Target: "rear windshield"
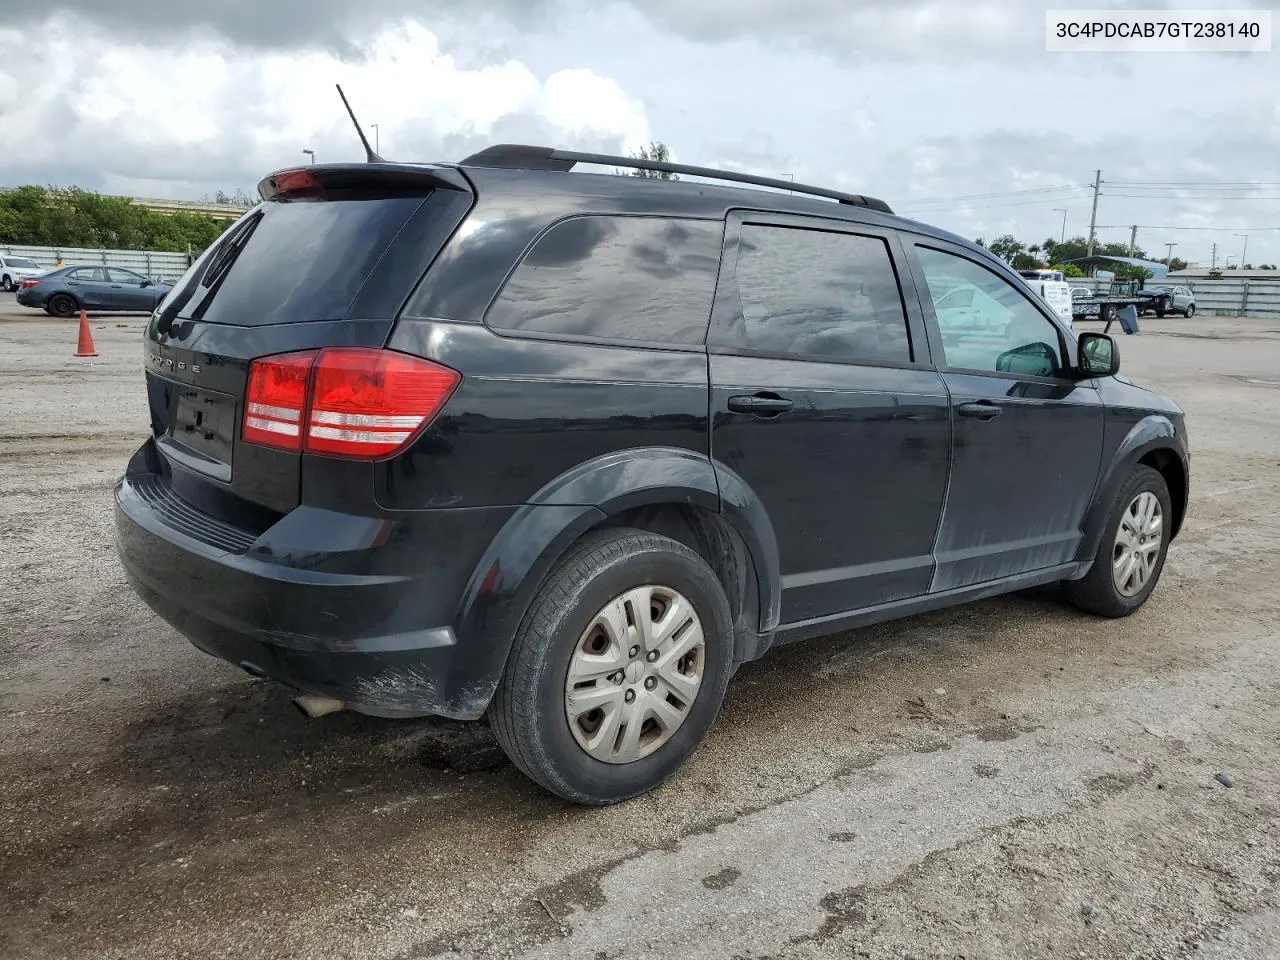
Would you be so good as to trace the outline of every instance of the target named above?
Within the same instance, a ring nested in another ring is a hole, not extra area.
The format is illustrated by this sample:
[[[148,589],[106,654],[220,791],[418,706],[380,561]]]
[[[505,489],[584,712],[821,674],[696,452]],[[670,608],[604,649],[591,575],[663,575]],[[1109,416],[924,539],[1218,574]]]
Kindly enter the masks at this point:
[[[421,196],[358,200],[271,202],[261,204],[226,232],[174,289],[162,310],[178,305],[177,316],[213,323],[251,326],[344,318],[353,301],[394,238],[425,199]]]

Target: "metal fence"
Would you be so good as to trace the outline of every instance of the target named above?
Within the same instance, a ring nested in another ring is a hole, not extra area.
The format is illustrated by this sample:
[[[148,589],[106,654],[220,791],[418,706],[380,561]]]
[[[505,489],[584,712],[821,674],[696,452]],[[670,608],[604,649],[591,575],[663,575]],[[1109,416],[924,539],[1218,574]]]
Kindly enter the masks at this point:
[[[1181,279],[1175,276],[1162,281],[1151,281],[1150,285],[1186,286],[1193,291],[1197,313],[1212,316],[1238,316],[1256,318],[1280,318],[1280,277],[1274,280],[1240,279],[1225,277],[1221,279]],[[1107,292],[1112,281],[1092,278],[1074,278],[1067,281],[1071,286],[1085,287],[1095,292]]]
[[[52,271],[60,258],[65,266],[84,265],[104,265],[129,269],[158,281],[172,282],[181,276],[188,268],[187,254],[181,253],[15,245],[0,243],[0,254],[29,258]]]

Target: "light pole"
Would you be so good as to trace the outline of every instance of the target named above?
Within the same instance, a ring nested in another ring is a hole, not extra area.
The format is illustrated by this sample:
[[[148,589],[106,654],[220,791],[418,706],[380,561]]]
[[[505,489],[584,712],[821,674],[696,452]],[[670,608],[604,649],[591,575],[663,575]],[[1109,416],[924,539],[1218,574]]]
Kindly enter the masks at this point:
[[[370,125],[375,135],[375,153],[380,153],[379,134],[379,123],[374,123]]]
[[[311,157],[310,161],[313,165],[316,162],[315,151],[311,149],[302,149],[302,153]]]
[[[1171,271],[1172,268],[1172,248],[1179,244],[1175,242],[1165,244],[1167,248],[1166,265]]]
[[[1247,262],[1247,242],[1248,236],[1247,232],[1242,234],[1234,234],[1234,237],[1243,238],[1244,242],[1240,261],[1241,268],[1244,269]]]
[[[1054,212],[1059,212],[1063,215],[1061,232],[1060,243],[1065,243],[1065,231],[1067,215],[1068,211],[1066,209],[1054,208]]]

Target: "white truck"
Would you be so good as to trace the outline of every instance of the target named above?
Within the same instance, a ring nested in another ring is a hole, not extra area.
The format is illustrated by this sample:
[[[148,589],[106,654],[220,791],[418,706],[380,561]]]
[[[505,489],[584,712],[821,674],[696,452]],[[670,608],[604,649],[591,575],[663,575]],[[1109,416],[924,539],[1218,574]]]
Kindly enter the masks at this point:
[[[1026,269],[1018,271],[1026,284],[1070,327],[1072,323],[1072,297],[1070,287],[1061,271],[1043,269]]]

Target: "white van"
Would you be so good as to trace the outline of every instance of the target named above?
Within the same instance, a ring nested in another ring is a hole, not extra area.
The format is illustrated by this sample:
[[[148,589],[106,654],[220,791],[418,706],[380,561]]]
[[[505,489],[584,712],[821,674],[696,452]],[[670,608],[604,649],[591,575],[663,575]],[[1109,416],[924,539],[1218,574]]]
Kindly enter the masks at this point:
[[[1070,287],[1062,272],[1042,269],[1030,269],[1018,271],[1029,287],[1047,303],[1050,307],[1069,327],[1072,323],[1072,299]]]

